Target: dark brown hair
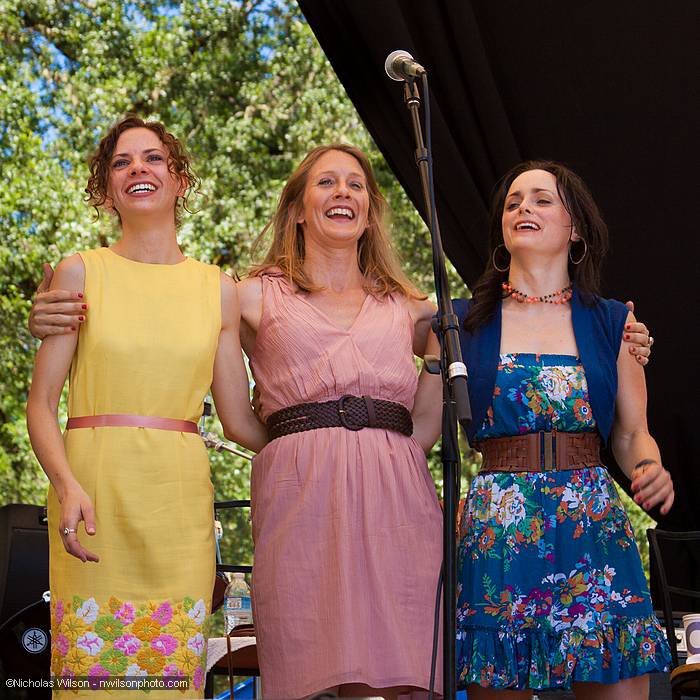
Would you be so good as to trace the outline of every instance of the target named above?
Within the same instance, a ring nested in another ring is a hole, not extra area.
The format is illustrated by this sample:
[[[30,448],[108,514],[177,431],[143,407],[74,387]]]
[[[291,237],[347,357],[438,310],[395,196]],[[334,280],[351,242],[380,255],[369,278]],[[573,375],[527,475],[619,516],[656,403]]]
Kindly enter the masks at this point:
[[[270,228],[273,233],[273,240],[262,262],[252,268],[250,275],[255,276],[274,266],[280,268],[285,275],[299,290],[310,292],[318,290],[303,268],[305,253],[303,227],[298,222],[303,210],[303,197],[311,169],[324,154],[333,151],[338,151],[352,156],[359,164],[365,176],[369,201],[367,228],[358,241],[358,265],[365,279],[365,288],[367,292],[379,297],[392,293],[397,293],[410,298],[426,298],[416,288],[401,269],[389,232],[388,215],[389,208],[379,188],[370,163],[366,155],[356,147],[341,143],[318,146],[309,152],[289,178],[283,189],[273,218],[265,227],[256,242],[256,248]]]
[[[501,272],[494,267],[494,251],[504,244],[502,225],[502,216],[504,204],[509,188],[515,179],[524,172],[537,169],[546,171],[555,176],[558,194],[571,218],[573,227],[586,244],[572,241],[571,254],[576,261],[583,255],[581,263],[574,265],[569,258],[568,269],[570,279],[586,303],[592,303],[595,296],[600,294],[600,276],[602,261],[608,249],[608,229],[588,188],[582,179],[562,163],[544,160],[524,161],[512,168],[496,185],[492,199],[490,217],[490,240],[489,257],[486,268],[472,289],[473,302],[463,326],[466,330],[472,332],[492,318],[496,310],[499,301],[503,296],[502,283],[508,279],[508,270]],[[496,253],[496,264],[502,268],[508,264],[509,256],[502,247]]]
[[[127,130],[135,128],[145,128],[156,134],[167,150],[168,154],[168,168],[171,174],[185,183],[186,187],[185,195],[177,200],[175,207],[175,221],[178,226],[180,222],[180,207],[189,213],[188,202],[190,194],[198,189],[200,182],[193,170],[190,157],[181,141],[168,131],[160,121],[146,121],[134,114],[128,114],[112,126],[101,140],[95,152],[90,156],[88,163],[90,174],[85,190],[86,194],[85,201],[95,209],[97,218],[107,199],[107,191],[109,182],[111,162],[119,137]],[[119,213],[115,210],[116,216],[121,224],[121,219]]]

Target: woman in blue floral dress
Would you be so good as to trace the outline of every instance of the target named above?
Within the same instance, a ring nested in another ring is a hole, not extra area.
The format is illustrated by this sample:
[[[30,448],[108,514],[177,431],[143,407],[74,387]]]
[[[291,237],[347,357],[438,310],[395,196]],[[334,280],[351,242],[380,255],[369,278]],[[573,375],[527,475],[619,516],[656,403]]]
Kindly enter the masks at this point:
[[[503,178],[494,199],[491,233],[493,255],[469,302],[457,300],[456,309],[463,323],[462,344],[472,379],[470,390],[474,420],[469,432],[470,443],[483,453],[483,467],[473,481],[462,518],[460,533],[457,638],[458,681],[472,700],[484,698],[530,698],[532,690],[573,687],[578,698],[639,700],[648,696],[648,673],[664,670],[671,659],[665,637],[655,617],[633,533],[611,477],[599,457],[599,446],[609,438],[617,461],[630,480],[635,499],[645,510],[659,504],[664,514],[673,503],[673,485],[646,425],[646,393],[643,370],[632,354],[620,350],[624,327],[635,320],[621,303],[597,297],[600,264],[607,245],[607,230],[583,181],[563,166],[549,162],[528,162],[516,167]]]

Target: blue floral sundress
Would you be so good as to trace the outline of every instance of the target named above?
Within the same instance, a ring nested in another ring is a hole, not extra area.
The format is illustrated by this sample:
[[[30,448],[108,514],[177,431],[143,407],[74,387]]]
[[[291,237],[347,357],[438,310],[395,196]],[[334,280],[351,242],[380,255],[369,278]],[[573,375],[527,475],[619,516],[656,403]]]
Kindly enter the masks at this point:
[[[456,656],[459,687],[474,683],[494,688],[531,689],[570,688],[573,681],[611,682],[665,669],[671,660],[666,638],[653,612],[648,588],[631,526],[608,471],[603,466],[569,471],[478,474],[473,480],[460,525]],[[553,429],[570,432],[596,431],[583,367],[573,355],[501,354],[492,404],[475,439],[479,440]]]

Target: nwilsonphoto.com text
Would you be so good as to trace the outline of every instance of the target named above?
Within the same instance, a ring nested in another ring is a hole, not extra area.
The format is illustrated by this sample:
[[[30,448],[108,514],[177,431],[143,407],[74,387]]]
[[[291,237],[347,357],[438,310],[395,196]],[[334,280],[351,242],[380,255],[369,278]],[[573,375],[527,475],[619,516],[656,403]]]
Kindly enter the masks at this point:
[[[183,690],[190,688],[190,678],[181,676],[167,677],[157,677],[143,676],[129,677],[125,676],[97,677],[79,676],[71,677],[63,676],[50,679],[7,678],[6,683],[6,688],[23,689],[50,689],[74,691],[86,689],[99,690]]]

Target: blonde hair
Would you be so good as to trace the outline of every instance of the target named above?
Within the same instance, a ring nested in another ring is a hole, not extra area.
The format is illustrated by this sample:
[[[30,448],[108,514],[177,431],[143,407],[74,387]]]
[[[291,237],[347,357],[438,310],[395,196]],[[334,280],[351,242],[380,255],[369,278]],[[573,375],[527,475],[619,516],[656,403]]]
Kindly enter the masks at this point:
[[[318,291],[322,288],[314,284],[304,270],[305,246],[302,226],[298,223],[303,211],[303,197],[311,169],[322,156],[332,150],[348,154],[357,160],[365,175],[369,201],[367,228],[358,241],[358,264],[365,280],[364,287],[367,292],[377,297],[395,293],[411,298],[420,299],[426,298],[408,278],[401,268],[389,232],[389,207],[379,189],[370,163],[365,154],[354,146],[339,143],[318,146],[310,151],[289,178],[283,189],[274,216],[262,231],[255,244],[255,249],[269,230],[273,230],[273,240],[262,262],[252,267],[249,274],[257,277],[271,267],[278,267],[295,287],[306,292]]]

